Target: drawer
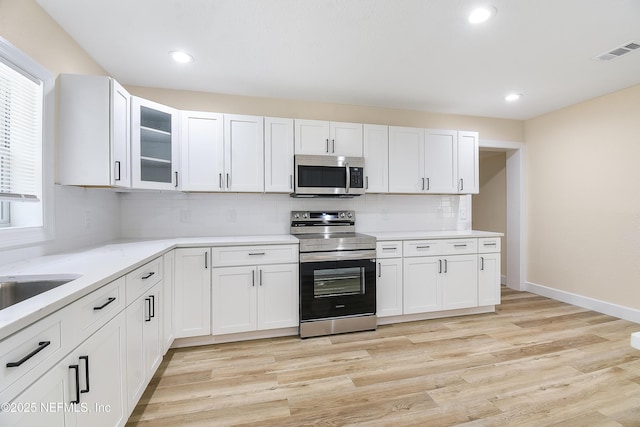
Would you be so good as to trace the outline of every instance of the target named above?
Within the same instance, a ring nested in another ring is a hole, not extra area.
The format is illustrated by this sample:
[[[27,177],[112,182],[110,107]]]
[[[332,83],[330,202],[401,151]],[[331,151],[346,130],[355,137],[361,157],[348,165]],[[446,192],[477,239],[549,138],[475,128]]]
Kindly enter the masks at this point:
[[[436,256],[442,254],[443,242],[439,240],[411,240],[409,241],[403,241],[403,253],[404,257],[427,256]]]
[[[291,263],[298,263],[299,259],[298,252],[298,245],[270,245],[266,246],[244,246],[216,247],[212,248],[212,266],[215,267],[249,265]]]
[[[87,338],[114,317],[125,308],[126,304],[125,297],[125,277],[121,277],[115,281],[110,283],[87,295],[73,303],[72,307],[74,314],[74,325],[76,338],[76,342],[80,342]]]
[[[403,251],[403,246],[402,241],[385,241],[381,242],[377,242],[376,246],[376,250],[377,258],[395,258],[402,257]]]
[[[70,350],[72,340],[66,328],[67,322],[72,320],[71,310],[63,309],[23,329],[0,342],[0,392],[15,383],[18,387],[15,392],[19,392],[25,387],[55,365]]]
[[[500,237],[496,237],[492,238],[478,238],[478,253],[486,253],[501,252],[501,241]]]
[[[443,255],[470,254],[477,254],[477,238],[471,238],[469,239],[452,239],[443,241]]]
[[[126,275],[126,304],[128,305],[134,301],[148,289],[155,284],[161,281],[163,276],[162,261],[162,256],[151,261]]]

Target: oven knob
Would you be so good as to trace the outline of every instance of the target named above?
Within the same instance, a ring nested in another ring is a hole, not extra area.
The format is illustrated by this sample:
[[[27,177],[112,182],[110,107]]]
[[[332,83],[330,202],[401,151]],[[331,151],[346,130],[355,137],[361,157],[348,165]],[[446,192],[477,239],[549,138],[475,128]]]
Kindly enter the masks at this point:
[[[352,218],[352,216],[353,216],[351,212],[348,212],[347,215],[348,218]]]
[[[303,213],[302,216],[302,217],[306,219],[307,217],[307,213]]]
[[[299,219],[300,216],[299,213],[295,213],[294,215],[294,219]]]
[[[340,218],[345,218],[345,213],[343,212],[340,213]]]

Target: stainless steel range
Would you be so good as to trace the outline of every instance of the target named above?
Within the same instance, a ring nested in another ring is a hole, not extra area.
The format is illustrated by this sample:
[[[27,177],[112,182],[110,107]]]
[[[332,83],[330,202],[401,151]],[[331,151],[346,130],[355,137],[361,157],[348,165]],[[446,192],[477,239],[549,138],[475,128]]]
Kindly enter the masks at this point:
[[[304,338],[339,333],[376,329],[376,239],[372,236],[355,233],[355,211],[292,211],[291,216],[291,234],[295,235],[300,241],[300,336]]]

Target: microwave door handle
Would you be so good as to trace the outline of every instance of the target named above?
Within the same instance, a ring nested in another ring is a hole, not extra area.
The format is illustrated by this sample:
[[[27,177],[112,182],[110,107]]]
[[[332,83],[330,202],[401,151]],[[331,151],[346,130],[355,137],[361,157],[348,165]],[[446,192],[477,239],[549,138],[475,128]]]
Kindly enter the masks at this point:
[[[349,193],[350,191],[350,183],[351,179],[350,172],[349,164],[347,163],[345,163],[346,175],[346,193]]]

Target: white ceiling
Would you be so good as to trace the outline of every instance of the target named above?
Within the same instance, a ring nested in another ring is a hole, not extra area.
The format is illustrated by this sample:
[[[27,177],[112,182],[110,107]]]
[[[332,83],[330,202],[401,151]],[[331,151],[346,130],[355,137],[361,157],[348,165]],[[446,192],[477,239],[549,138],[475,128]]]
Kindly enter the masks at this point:
[[[457,114],[524,119],[640,83],[640,49],[610,62],[598,62],[592,58],[633,40],[640,43],[640,0],[488,0],[499,12],[490,22],[473,26],[466,21],[469,10],[479,1],[464,0],[36,0],[103,68],[123,84],[255,96],[410,109]],[[196,58],[192,64],[179,65],[172,62],[167,52],[178,49],[186,50]],[[518,103],[506,103],[503,96],[513,91],[525,94]]]

